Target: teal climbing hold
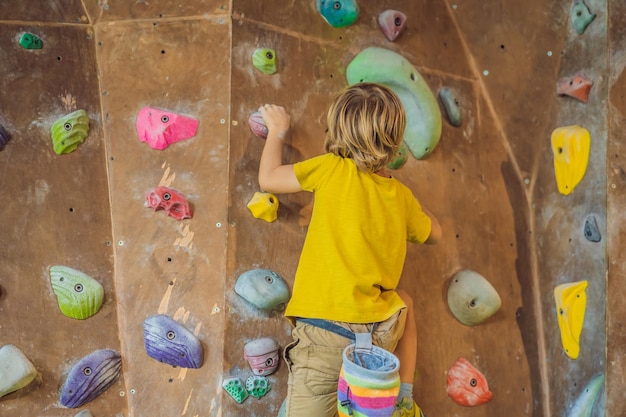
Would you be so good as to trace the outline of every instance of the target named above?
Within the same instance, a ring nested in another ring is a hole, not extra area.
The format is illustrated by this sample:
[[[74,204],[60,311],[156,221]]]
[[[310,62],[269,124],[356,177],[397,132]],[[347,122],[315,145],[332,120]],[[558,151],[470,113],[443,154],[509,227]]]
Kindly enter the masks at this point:
[[[237,294],[256,307],[260,309],[271,309],[287,301],[290,297],[289,288],[283,279],[275,272],[265,269],[252,269],[241,274],[238,278],[234,289]]]
[[[60,155],[70,153],[77,149],[78,145],[83,143],[89,132],[89,119],[85,110],[78,110],[64,116],[53,123],[50,130],[52,139],[54,152]]]
[[[446,116],[448,121],[452,126],[457,127],[461,126],[462,120],[462,116],[461,111],[458,100],[453,90],[449,87],[442,87],[439,92],[439,98],[444,108]]]
[[[24,49],[42,49],[43,45],[42,40],[34,34],[30,33],[24,33],[20,36],[19,43]]]
[[[277,60],[275,51],[273,49],[263,48],[258,48],[253,52],[252,57],[253,66],[262,72],[269,75],[273,74],[277,72]]]
[[[440,139],[442,128],[441,114],[438,103],[427,83],[415,68],[407,59],[395,52],[384,48],[374,47],[369,47],[360,52],[348,65],[346,74],[348,83],[352,85],[361,82],[373,82],[385,85],[396,93],[404,106],[407,118],[407,124],[404,136],[404,141],[412,155],[418,159],[423,159],[433,152]]]
[[[587,384],[576,400],[567,417],[591,417],[593,414],[594,405],[601,392],[604,381],[604,374],[600,373],[592,377]],[[599,415],[604,415],[604,412],[596,414]]]
[[[268,379],[264,376],[252,375],[247,378],[246,383],[246,390],[250,396],[258,399],[262,397],[267,394],[271,390],[271,386]]]
[[[248,397],[249,395],[243,385],[242,381],[237,377],[232,377],[230,378],[224,378],[222,385],[223,389],[239,404],[243,403]]]
[[[587,27],[595,18],[596,14],[591,13],[588,7],[583,0],[575,0],[571,10],[571,20],[574,27],[578,34],[583,34]]]
[[[348,26],[355,22],[359,13],[359,8],[356,0],[316,0],[317,9],[326,22],[332,26],[338,28]]]
[[[286,417],[286,398],[282,403],[277,415],[277,417]]]

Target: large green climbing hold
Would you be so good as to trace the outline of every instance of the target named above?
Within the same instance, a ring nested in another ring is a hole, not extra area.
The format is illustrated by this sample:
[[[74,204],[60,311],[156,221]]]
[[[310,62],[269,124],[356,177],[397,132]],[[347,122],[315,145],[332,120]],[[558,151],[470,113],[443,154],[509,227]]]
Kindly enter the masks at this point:
[[[348,83],[373,82],[387,86],[397,94],[404,106],[407,117],[407,125],[404,136],[404,141],[415,158],[422,159],[431,154],[439,141],[442,129],[442,118],[438,103],[427,83],[411,63],[402,56],[393,51],[384,48],[370,47],[360,52],[348,65],[346,74]]]
[[[78,110],[64,116],[53,123],[50,130],[52,139],[54,152],[60,155],[73,152],[77,148],[79,144],[83,143],[89,132],[89,119],[85,110]]]
[[[388,169],[396,170],[402,167],[407,162],[408,158],[408,153],[405,142],[402,142],[399,147],[391,161],[387,165]]]
[[[596,14],[591,13],[589,9],[583,0],[575,0],[571,10],[571,20],[574,27],[579,34],[583,34],[587,26],[596,18]]]
[[[19,40],[19,44],[25,49],[42,49],[43,44],[41,39],[35,35],[31,33],[23,33]]]

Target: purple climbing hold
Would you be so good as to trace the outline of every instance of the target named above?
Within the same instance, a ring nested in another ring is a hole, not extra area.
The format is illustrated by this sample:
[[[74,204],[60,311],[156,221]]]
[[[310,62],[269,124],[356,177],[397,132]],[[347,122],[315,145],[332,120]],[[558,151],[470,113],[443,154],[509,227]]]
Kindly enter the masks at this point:
[[[173,319],[166,315],[156,315],[147,318],[144,322],[143,326],[144,330],[145,348],[149,356],[161,362],[184,368],[200,368],[203,363],[203,349],[201,344],[194,334]]]
[[[81,359],[71,370],[61,391],[60,402],[63,406],[70,408],[77,408],[95,399],[110,387],[118,378],[121,372],[121,356],[117,352],[107,349],[95,351]]]
[[[395,41],[405,28],[405,24],[407,19],[405,14],[399,11],[390,9],[382,12],[378,17],[378,24],[388,40],[392,42]]]
[[[4,149],[4,148],[8,142],[10,140],[11,136],[4,126],[0,124],[0,151]]]

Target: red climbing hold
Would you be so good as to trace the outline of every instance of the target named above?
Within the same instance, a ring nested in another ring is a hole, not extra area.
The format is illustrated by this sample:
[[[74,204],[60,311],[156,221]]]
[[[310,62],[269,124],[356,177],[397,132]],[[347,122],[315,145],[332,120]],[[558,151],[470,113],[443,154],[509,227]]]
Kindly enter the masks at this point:
[[[590,90],[593,85],[593,81],[588,78],[582,71],[572,76],[560,79],[557,83],[557,94],[562,95],[567,95],[577,99],[584,103],[587,103]]]

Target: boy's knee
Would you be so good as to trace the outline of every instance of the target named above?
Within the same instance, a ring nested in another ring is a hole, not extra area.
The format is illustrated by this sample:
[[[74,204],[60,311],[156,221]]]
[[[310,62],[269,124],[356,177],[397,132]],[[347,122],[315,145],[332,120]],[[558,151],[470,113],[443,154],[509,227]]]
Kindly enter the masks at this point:
[[[413,310],[413,300],[411,296],[410,296],[408,292],[402,289],[398,289],[396,292],[400,297],[406,305],[409,310]]]

